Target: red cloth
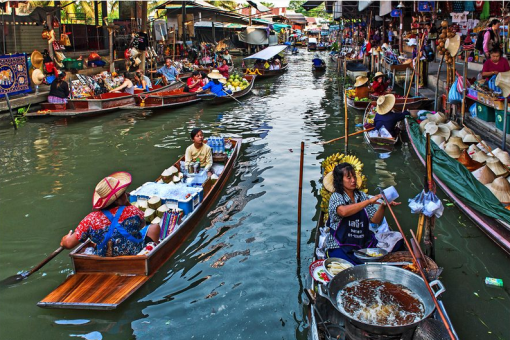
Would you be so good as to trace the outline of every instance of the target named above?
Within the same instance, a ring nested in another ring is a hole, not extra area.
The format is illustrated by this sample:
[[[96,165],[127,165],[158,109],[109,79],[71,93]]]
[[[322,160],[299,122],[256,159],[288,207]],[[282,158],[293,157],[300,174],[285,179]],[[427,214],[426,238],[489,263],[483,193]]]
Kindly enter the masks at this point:
[[[198,84],[193,87],[191,87],[195,84],[195,80],[194,82],[193,77],[191,77],[187,79],[187,83],[189,90],[189,92],[196,92],[199,88],[203,86],[203,85],[202,81],[198,80]]]
[[[510,71],[510,66],[508,60],[504,58],[500,58],[499,62],[495,65],[489,58],[483,65],[482,73],[483,72],[493,72],[491,71],[505,72]]]
[[[374,95],[379,96],[384,94],[388,87],[388,83],[384,82],[384,81],[382,82],[374,81],[372,85],[373,93]]]
[[[221,66],[217,68],[220,73],[226,78],[230,77],[228,72],[229,68],[228,65],[221,65]]]

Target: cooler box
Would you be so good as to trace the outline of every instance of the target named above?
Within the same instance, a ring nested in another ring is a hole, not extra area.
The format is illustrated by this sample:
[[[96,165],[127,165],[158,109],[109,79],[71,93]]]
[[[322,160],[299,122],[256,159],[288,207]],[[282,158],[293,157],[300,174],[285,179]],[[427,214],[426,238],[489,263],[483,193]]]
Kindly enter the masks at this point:
[[[496,110],[495,113],[495,122],[496,128],[502,131],[503,131],[504,125],[503,127],[504,114],[504,110]],[[510,132],[510,111],[508,111],[507,114],[507,129],[506,133],[509,134]]]
[[[478,103],[476,103],[477,115],[477,117],[487,122],[495,122],[495,114],[494,109],[485,105]]]

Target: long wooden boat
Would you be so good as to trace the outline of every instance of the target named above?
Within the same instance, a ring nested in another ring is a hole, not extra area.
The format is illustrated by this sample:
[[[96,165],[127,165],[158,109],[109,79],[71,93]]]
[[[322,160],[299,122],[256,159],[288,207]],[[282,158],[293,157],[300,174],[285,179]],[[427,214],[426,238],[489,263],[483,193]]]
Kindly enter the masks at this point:
[[[354,98],[347,96],[347,105],[350,107],[360,111],[365,111],[367,107],[371,104],[371,101],[370,100],[364,101],[356,101]]]
[[[145,95],[134,96],[134,104],[121,107],[119,109],[128,110],[153,110],[178,107],[194,103],[202,100],[197,94],[198,93],[184,92],[184,87],[169,91],[159,92]]]
[[[257,79],[262,79],[264,78],[278,76],[284,73],[288,70],[288,64],[283,64],[280,69],[276,70],[262,69],[257,69],[243,68],[241,69],[244,75],[257,75]]]
[[[244,60],[260,60],[267,61],[273,59],[277,55],[287,49],[288,45],[273,45],[275,46],[270,46],[248,57],[244,58]],[[258,75],[257,79],[262,79],[267,77],[271,77],[280,75],[286,72],[288,68],[288,64],[281,62],[280,69],[276,70],[262,69],[252,69],[245,67],[241,69],[243,74],[248,75]]]
[[[157,272],[166,261],[175,253],[196,227],[219,196],[233,170],[241,148],[242,139],[232,139],[232,153],[225,163],[225,167],[216,182],[206,181],[203,185],[203,200],[184,219],[176,228],[174,232],[159,243],[152,252],[147,255],[141,255],[110,257],[104,257],[84,254],[85,249],[92,245],[90,240],[77,247],[70,255],[75,273],[67,277],[65,281],[36,305],[47,308],[113,310],[134,293]],[[184,156],[173,165],[180,169],[180,161],[184,160]]]
[[[327,50],[327,46],[323,45],[318,44],[320,45],[317,46],[317,50],[322,51],[323,51]]]
[[[256,78],[256,76],[252,75],[245,75],[244,77],[249,81],[249,85],[243,90],[235,92],[231,95],[227,95],[225,96],[219,97],[213,94],[198,94],[198,97],[204,101],[204,103],[216,105],[221,104],[228,102],[234,101],[237,99],[247,95],[251,92]]]
[[[466,189],[466,183],[459,174],[458,183],[448,183],[442,180],[434,172],[434,180],[442,190],[469,219],[470,219],[491,239],[506,252],[510,255],[510,224],[504,221],[483,214],[465,203],[459,195],[456,195],[450,186],[461,186]],[[409,137],[409,141],[421,163],[425,165],[425,160],[423,155],[419,151],[410,131],[410,124],[406,119],[406,130]]]
[[[86,116],[105,114],[115,111],[125,106],[131,105],[135,105],[135,100],[140,93],[149,94],[158,93],[162,91],[169,91],[181,88],[185,85],[181,82],[176,82],[166,85],[154,85],[152,90],[148,92],[139,91],[135,90],[135,95],[131,95],[126,93],[106,93],[92,97],[69,99],[67,104],[41,103],[42,111],[27,113],[26,116],[31,118],[49,116],[69,117]]]
[[[318,72],[322,72],[326,71],[326,64],[323,64],[319,66],[313,65],[312,66],[312,71]]]
[[[376,152],[381,153],[385,153],[392,152],[399,140],[400,133],[394,138],[374,137],[370,137],[369,132],[364,132],[364,136],[365,140],[372,148]],[[366,109],[364,114],[363,121],[363,126],[367,126],[368,121],[370,114],[371,116],[372,107],[375,107],[375,103],[373,101]],[[397,125],[396,129],[399,129],[399,125]]]

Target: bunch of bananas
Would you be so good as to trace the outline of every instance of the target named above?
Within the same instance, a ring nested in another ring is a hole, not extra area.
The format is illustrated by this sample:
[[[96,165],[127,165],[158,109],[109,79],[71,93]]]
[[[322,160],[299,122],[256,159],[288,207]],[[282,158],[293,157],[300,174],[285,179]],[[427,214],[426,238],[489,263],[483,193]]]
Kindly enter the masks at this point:
[[[340,153],[336,153],[328,157],[322,162],[322,166],[324,170],[324,175],[328,174],[329,172],[333,171],[334,167],[339,164],[342,163],[345,155]]]

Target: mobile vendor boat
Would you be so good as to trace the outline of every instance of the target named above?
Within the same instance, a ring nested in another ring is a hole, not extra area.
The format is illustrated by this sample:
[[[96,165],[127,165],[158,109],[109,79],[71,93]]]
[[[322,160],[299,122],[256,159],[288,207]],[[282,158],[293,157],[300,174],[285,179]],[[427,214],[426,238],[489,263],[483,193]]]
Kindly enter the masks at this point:
[[[371,99],[367,98],[364,100],[355,100],[355,98],[348,96],[347,97],[347,106],[359,111],[365,111],[367,108],[371,103]]]
[[[184,216],[181,223],[177,225],[169,235],[165,238],[147,255],[141,255],[110,257],[104,257],[85,254],[85,249],[92,246],[90,240],[79,246],[70,253],[75,274],[68,276],[64,282],[38,303],[38,306],[48,308],[109,310],[115,308],[135,292],[157,272],[161,267],[178,249],[200,222],[225,186],[229,177],[233,173],[234,165],[239,154],[242,141],[241,139],[230,139],[232,146],[229,156],[225,155],[222,160],[223,169],[214,184],[210,178],[201,185],[203,198],[200,202],[198,194],[191,198],[192,210]],[[184,160],[184,156],[173,165],[180,171],[182,171],[180,164]],[[215,165],[218,164],[215,158]]]
[[[242,73],[249,75],[258,75],[257,79],[262,79],[266,77],[271,77],[280,75],[286,72],[288,68],[288,64],[283,62],[283,58],[279,70],[274,70],[255,68],[242,68]],[[273,46],[270,46],[257,53],[243,59],[245,60],[260,60],[267,61],[273,58],[287,48],[287,45],[277,45]]]
[[[134,97],[134,103],[119,108],[121,109],[128,110],[153,110],[169,108],[173,108],[198,102],[202,99],[196,95],[198,93],[185,92],[183,87],[169,91],[165,91],[137,96]]]
[[[400,131],[403,127],[400,121],[394,129],[399,132],[395,138],[373,137],[370,135],[370,131],[365,131],[364,134],[365,141],[370,145],[375,152],[381,153],[385,153],[392,152],[399,141],[400,137]],[[366,109],[363,120],[363,125],[365,129],[373,124],[374,119],[376,114],[375,110],[376,108],[376,103],[372,101]]]
[[[215,105],[221,104],[234,101],[239,98],[243,97],[249,94],[253,87],[255,80],[256,76],[252,75],[245,75],[244,78],[248,79],[249,85],[242,90],[233,92],[232,94],[219,97],[212,93],[200,94],[199,92],[198,97],[204,101],[204,103]]]
[[[505,251],[510,255],[510,211],[503,207],[486,187],[482,184],[462,165],[458,161],[443,154],[434,143],[431,143],[431,151],[433,155],[434,163],[434,180],[443,191],[467,217],[471,219],[483,232]],[[407,119],[405,125],[409,140],[416,154],[421,162],[425,165],[425,146],[426,140],[420,132],[418,124],[411,120]]]

